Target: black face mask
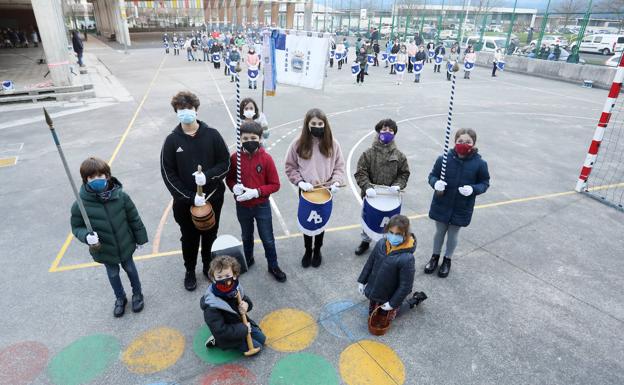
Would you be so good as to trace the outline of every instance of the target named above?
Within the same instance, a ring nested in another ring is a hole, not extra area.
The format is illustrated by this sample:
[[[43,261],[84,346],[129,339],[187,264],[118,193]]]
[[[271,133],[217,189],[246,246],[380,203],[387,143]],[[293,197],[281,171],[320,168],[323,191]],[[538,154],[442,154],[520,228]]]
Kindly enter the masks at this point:
[[[260,146],[260,145],[259,141],[247,141],[243,143],[242,142],[242,147],[250,154],[255,152]]]
[[[311,135],[317,138],[322,138],[324,135],[324,127],[310,127],[310,129]]]

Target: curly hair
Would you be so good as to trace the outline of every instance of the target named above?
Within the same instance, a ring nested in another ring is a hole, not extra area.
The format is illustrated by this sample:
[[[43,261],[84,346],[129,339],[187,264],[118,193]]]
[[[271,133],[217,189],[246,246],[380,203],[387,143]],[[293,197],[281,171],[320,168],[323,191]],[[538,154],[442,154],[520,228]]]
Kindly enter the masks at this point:
[[[234,277],[238,277],[241,271],[241,267],[238,261],[234,258],[230,256],[216,256],[210,263],[208,275],[210,280],[214,282],[215,273],[217,273],[225,269],[230,268],[232,270]]]
[[[194,94],[188,91],[181,91],[174,96],[171,101],[171,105],[176,113],[178,109],[188,109],[195,108],[195,110],[198,110],[200,103],[198,97]]]

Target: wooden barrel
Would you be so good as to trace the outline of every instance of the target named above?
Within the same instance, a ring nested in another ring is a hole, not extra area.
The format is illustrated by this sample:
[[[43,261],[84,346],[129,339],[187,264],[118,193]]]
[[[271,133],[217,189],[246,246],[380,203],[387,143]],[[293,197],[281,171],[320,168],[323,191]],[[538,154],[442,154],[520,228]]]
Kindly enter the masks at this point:
[[[206,202],[205,206],[193,206],[190,208],[193,223],[197,229],[201,231],[205,231],[209,230],[215,226],[216,220],[214,212],[210,203]]]

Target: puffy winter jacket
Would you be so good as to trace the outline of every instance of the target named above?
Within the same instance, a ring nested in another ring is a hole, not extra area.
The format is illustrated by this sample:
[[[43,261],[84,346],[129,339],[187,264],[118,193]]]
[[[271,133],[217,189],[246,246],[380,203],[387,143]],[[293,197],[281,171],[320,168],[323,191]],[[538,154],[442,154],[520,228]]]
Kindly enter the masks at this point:
[[[430,218],[443,223],[459,226],[469,226],[474,208],[476,195],[484,194],[489,187],[489,173],[487,164],[478,153],[474,153],[461,160],[453,148],[448,154],[445,180],[447,184],[443,195],[439,197],[434,191],[429,213]],[[442,155],[436,161],[429,177],[429,184],[433,187],[436,181],[440,180],[442,160]],[[458,188],[469,184],[473,189],[473,194],[467,197],[460,194]]]
[[[109,200],[105,201],[100,198],[97,193],[89,191],[83,184],[79,193],[94,231],[98,234],[102,249],[96,252],[91,252],[94,262],[118,264],[131,258],[138,244],[144,244],[148,242],[146,229],[132,200],[122,189],[121,183],[114,177],[109,181],[113,186]],[[72,232],[79,241],[86,243],[87,229],[77,203],[75,201],[71,209],[71,222]]]
[[[414,254],[416,247],[416,239],[413,234],[404,243],[396,247],[391,247],[389,243],[384,239],[379,240],[376,244],[367,261],[358,279],[358,282],[366,285],[365,290],[366,297],[376,302],[381,303],[389,302],[391,306],[395,309],[399,307],[412,290],[413,283],[415,272],[415,263]]]
[[[410,174],[409,165],[405,155],[397,148],[394,140],[388,144],[381,143],[376,134],[372,146],[365,151],[360,157],[357,164],[357,170],[354,176],[359,187],[360,187],[362,198],[365,194],[366,189],[371,188],[373,184],[377,185],[390,186],[396,185],[403,189],[406,187]]]

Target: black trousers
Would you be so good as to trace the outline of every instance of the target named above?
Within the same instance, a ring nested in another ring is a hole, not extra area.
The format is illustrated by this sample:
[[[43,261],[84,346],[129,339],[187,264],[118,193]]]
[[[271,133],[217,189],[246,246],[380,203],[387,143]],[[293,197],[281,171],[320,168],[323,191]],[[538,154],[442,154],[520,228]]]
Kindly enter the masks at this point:
[[[378,55],[378,53],[375,53],[374,59],[374,63],[373,66],[379,66]]]
[[[211,229],[207,231],[199,231],[194,225],[191,218],[190,208],[191,206],[185,203],[174,201],[173,208],[174,219],[178,223],[181,233],[181,241],[184,264],[187,271],[194,272],[196,267],[199,248],[201,241],[201,257],[203,265],[203,269],[207,271],[211,260],[211,251],[213,243],[217,237],[220,219],[220,215],[223,204],[224,196],[224,192],[217,191],[209,201],[215,214],[215,226]]]
[[[362,83],[364,82],[364,78],[365,74],[364,69],[360,69],[362,70],[358,73],[356,81],[357,83],[362,82]]]
[[[495,76],[497,68],[497,63],[493,63],[492,76]]]
[[[413,71],[413,65],[411,61],[409,59],[408,62],[408,73],[412,73]]]
[[[313,239],[314,237],[314,249],[319,249],[321,248],[323,244],[324,235],[325,231],[313,237],[306,235],[303,235],[304,239],[304,245],[306,249],[307,250],[311,250],[313,246]]]

